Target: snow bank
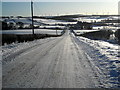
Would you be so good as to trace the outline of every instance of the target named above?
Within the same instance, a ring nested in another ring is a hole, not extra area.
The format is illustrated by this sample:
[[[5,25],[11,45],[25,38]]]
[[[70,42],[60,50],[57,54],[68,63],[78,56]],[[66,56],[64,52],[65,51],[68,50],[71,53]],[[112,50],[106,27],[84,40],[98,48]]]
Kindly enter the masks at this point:
[[[118,65],[116,63],[117,68],[120,64],[120,57],[119,53],[120,53],[119,49],[119,45],[115,44],[111,44],[111,43],[100,40],[93,40],[83,37],[78,37],[79,39],[85,43],[89,44],[91,46],[100,51],[101,54],[105,55],[109,58],[110,62],[112,60],[117,60],[119,62]]]
[[[55,39],[55,37],[49,37],[51,38],[41,39],[28,42],[19,43],[15,42],[17,43],[8,44],[4,44],[6,45],[0,47],[0,50],[2,54],[2,59],[4,59],[11,55],[15,53],[18,53],[19,51],[26,50],[35,46],[38,45],[42,44],[51,40]],[[4,65],[4,63],[8,63],[6,61],[2,61]],[[58,36],[58,38],[59,38],[59,37]]]
[[[92,55],[89,57],[93,58],[93,61],[92,62],[96,63],[96,65],[105,75],[106,77],[107,75],[108,81],[105,81],[110,84],[112,85],[109,85],[113,88],[120,87],[119,84],[120,86],[120,54],[119,45],[115,44],[112,44],[108,42],[100,40],[93,40],[83,37],[77,37],[77,39],[86,44],[84,44],[85,46],[83,47],[87,50],[84,50],[89,54],[87,55]],[[90,48],[91,46],[91,50]],[[92,49],[93,48],[95,49]]]

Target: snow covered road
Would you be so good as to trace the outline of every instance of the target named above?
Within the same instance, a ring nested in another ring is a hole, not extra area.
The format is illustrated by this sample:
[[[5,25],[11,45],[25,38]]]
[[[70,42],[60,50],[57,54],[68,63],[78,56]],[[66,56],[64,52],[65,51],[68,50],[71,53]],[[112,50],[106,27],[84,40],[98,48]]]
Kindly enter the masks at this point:
[[[41,44],[39,43],[36,45],[26,49],[20,52],[20,51],[15,54],[14,53],[11,55],[9,55],[10,58],[5,59],[10,62],[3,64],[3,80],[2,78],[3,84],[3,88],[93,88],[108,87],[112,86],[106,81],[108,80],[104,73],[97,67],[93,61],[86,52],[81,46],[80,43],[78,45],[76,37],[72,37],[74,36],[68,31],[61,37],[60,37],[53,39],[48,40],[48,41]],[[12,55],[13,55],[15,56],[13,57]]]

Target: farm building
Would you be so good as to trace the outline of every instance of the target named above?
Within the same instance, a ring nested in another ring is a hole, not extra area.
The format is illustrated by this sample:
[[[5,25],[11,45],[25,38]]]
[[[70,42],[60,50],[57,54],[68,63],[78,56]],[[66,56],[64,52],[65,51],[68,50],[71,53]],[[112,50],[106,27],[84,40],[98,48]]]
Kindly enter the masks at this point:
[[[75,26],[75,28],[80,29],[92,29],[92,23],[85,22],[81,22],[79,20]]]
[[[3,25],[2,28],[3,30],[8,29],[18,29],[27,28],[31,28],[32,22],[31,20],[26,18],[20,19],[15,18],[13,19],[5,19],[2,21]],[[34,22],[34,27],[36,28],[40,28],[38,27],[42,24],[39,22]],[[6,24],[7,24],[7,25],[6,26]]]

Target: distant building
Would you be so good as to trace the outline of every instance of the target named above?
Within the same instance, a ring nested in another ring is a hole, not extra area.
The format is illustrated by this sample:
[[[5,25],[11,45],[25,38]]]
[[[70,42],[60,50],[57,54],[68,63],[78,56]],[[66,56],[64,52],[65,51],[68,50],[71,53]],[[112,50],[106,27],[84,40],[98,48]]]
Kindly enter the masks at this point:
[[[72,25],[72,29],[82,29],[80,30],[85,29],[92,29],[92,23],[84,22],[78,21],[73,27]]]
[[[16,27],[16,22],[15,24],[14,20],[10,19],[12,20],[8,19],[6,19],[2,22],[5,23],[7,23],[7,27],[5,28],[10,29],[15,29]]]
[[[16,18],[11,18],[13,19],[9,18],[10,19],[7,18],[2,21],[3,25],[2,28],[3,30],[7,30],[12,29],[10,30],[19,29],[23,29],[27,28],[25,29],[31,28],[32,22],[31,20],[27,18],[21,18],[23,19],[18,18],[20,19]],[[39,22],[34,22],[34,28],[40,28],[38,27],[42,24]]]

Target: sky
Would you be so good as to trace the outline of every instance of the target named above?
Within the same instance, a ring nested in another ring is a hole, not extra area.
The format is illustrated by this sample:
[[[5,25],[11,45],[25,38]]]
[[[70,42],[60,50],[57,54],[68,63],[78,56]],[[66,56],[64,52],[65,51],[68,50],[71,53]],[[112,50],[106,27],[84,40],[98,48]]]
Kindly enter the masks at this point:
[[[89,2],[86,0],[86,3],[85,0],[80,2],[78,2],[74,0],[74,2],[71,1],[67,2],[52,2],[52,0],[49,2],[39,2],[34,0],[34,5],[33,3],[34,9],[34,16],[51,15],[57,15],[74,14],[88,14],[86,15],[91,14],[118,14],[118,2],[113,0],[108,2],[107,0],[105,1],[107,2]],[[4,1],[3,3],[2,1],[2,16],[31,16],[30,6],[30,2],[26,1],[28,2],[12,2],[8,0],[9,1],[5,0]],[[23,0],[25,1],[27,0]],[[44,0],[46,1],[48,0]]]
[[[120,15],[120,1],[118,4],[118,15]]]
[[[120,1],[120,0],[33,0],[32,1],[39,2],[116,2]],[[5,2],[29,2],[32,0],[1,0],[0,1]]]

